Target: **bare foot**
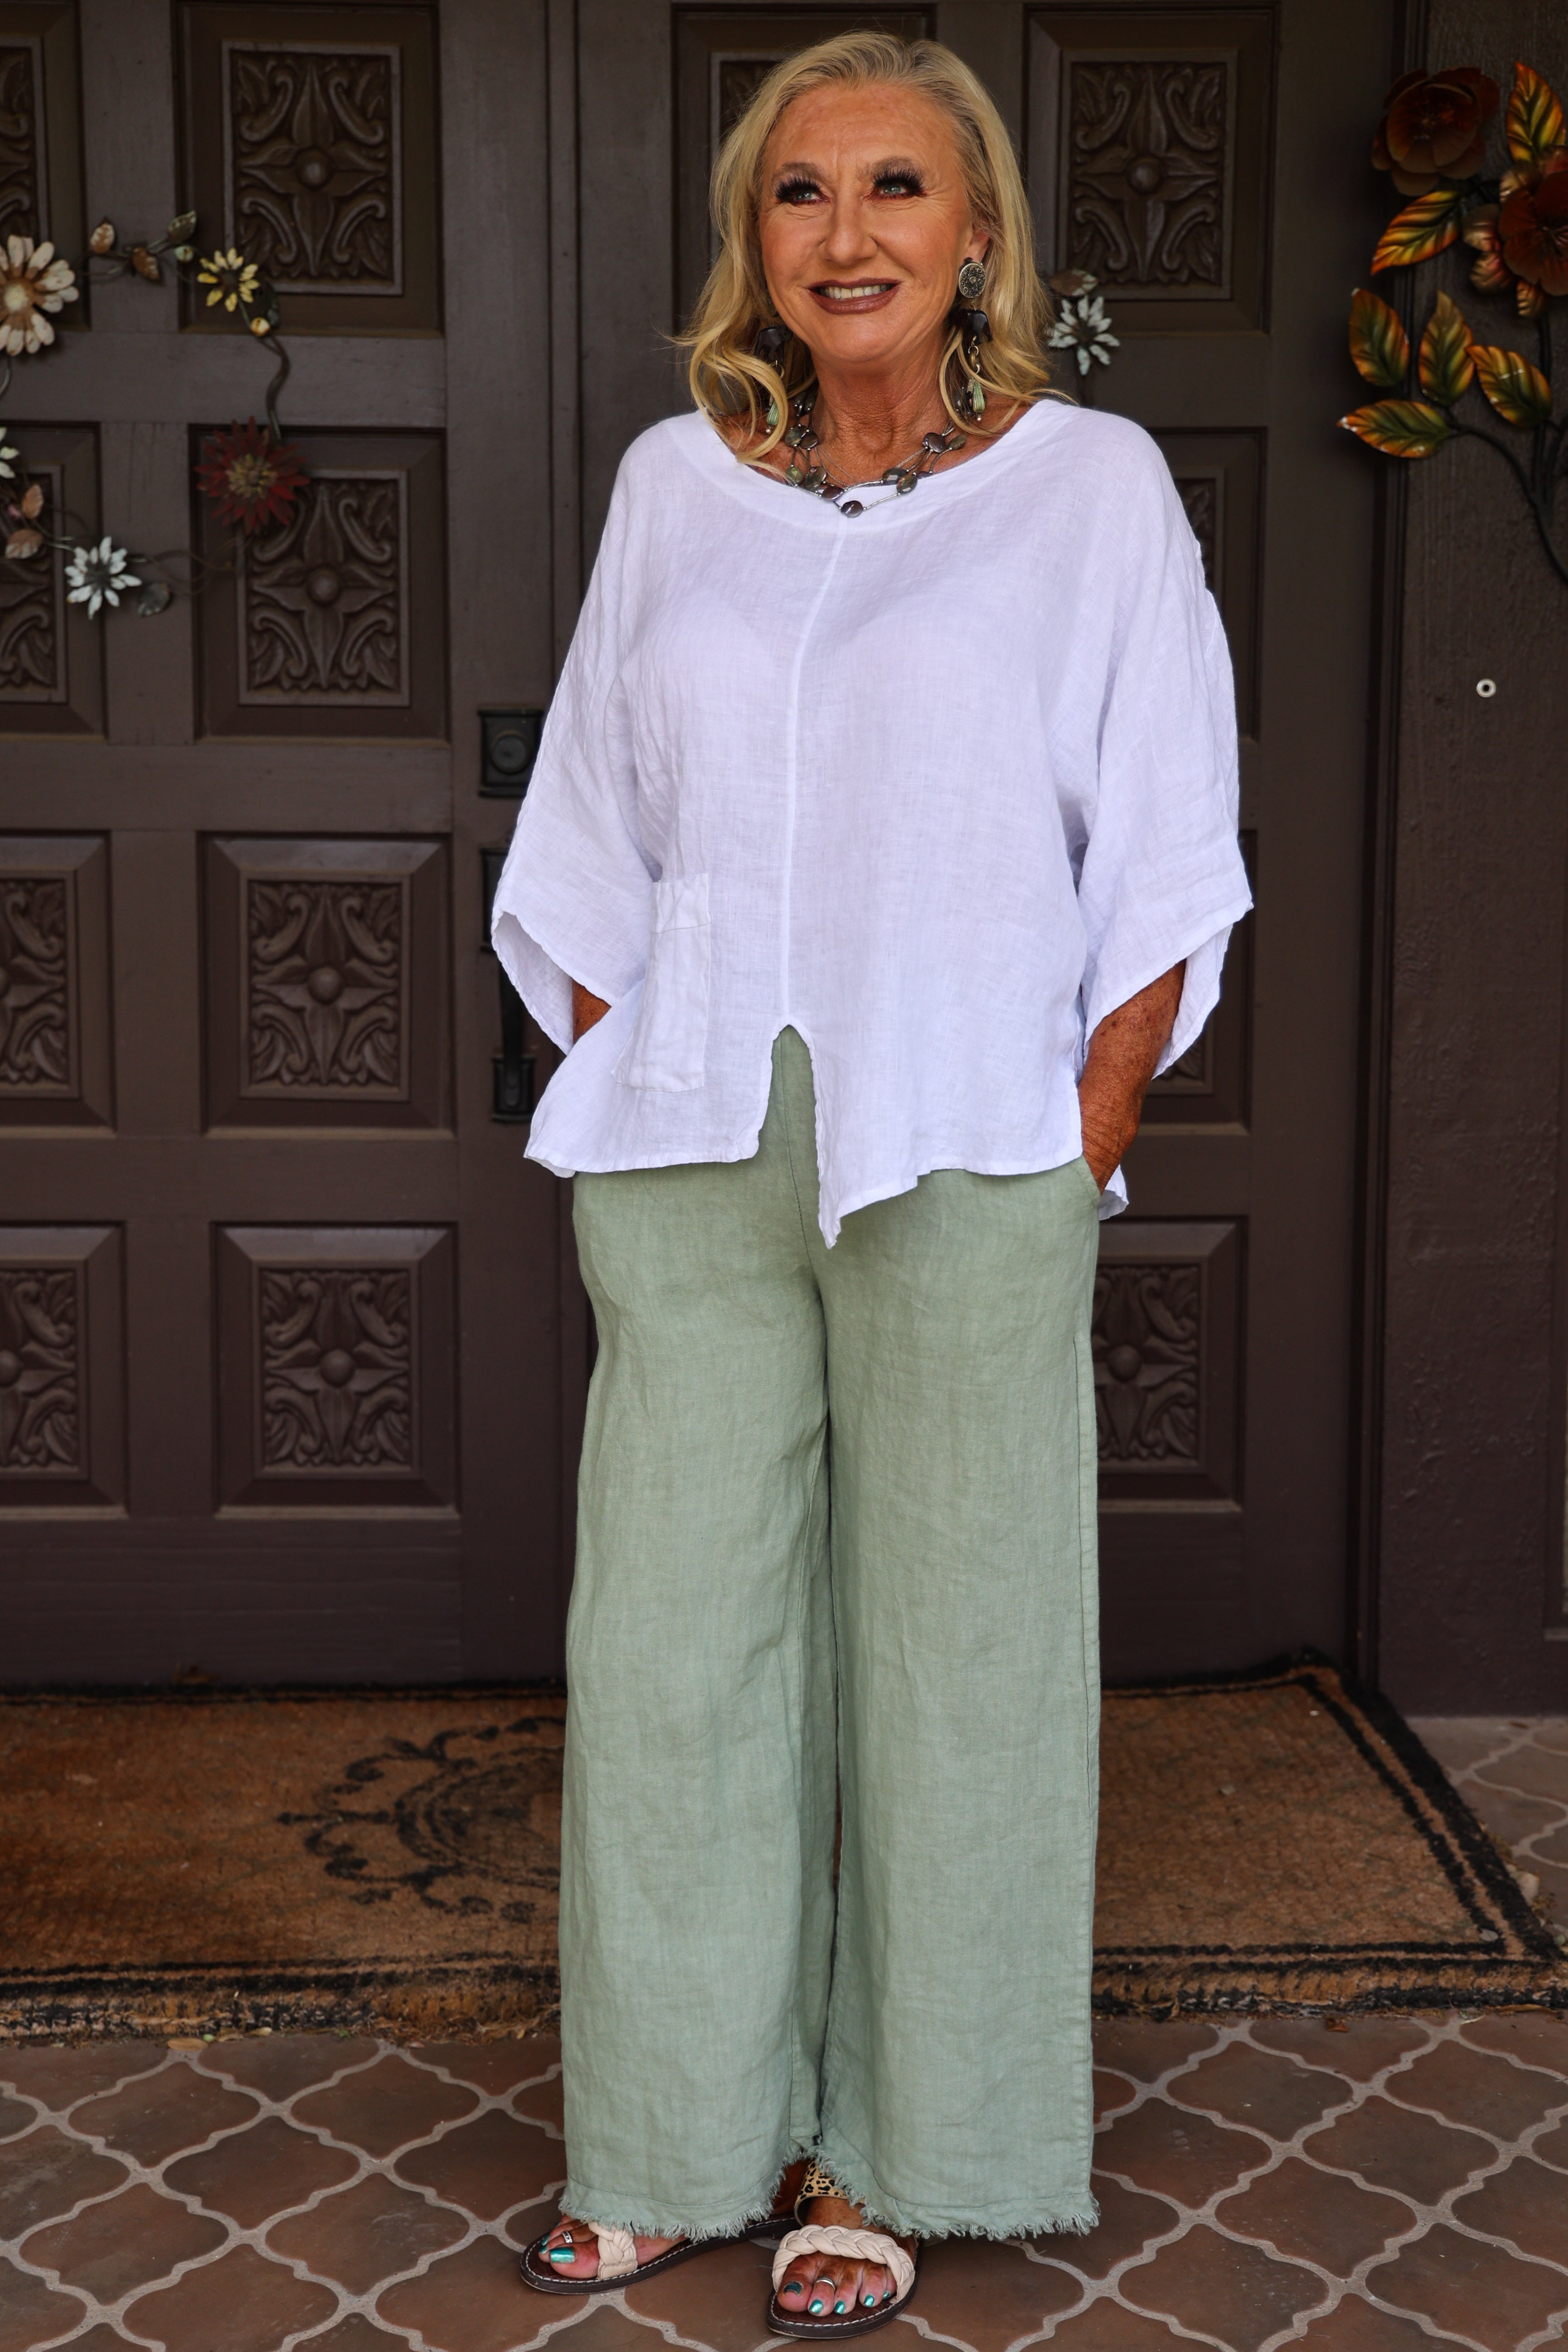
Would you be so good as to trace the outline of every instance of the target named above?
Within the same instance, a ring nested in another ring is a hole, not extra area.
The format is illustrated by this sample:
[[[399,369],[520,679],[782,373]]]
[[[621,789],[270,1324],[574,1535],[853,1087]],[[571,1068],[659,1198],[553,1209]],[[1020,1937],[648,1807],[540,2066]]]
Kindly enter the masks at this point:
[[[543,2243],[542,2257],[556,2276],[588,2279],[597,2275],[599,2259],[597,2239],[591,2226],[565,2215]],[[775,2197],[773,2220],[791,2218],[806,2167],[803,2158],[787,2168]],[[639,2267],[682,2241],[678,2237],[637,2237],[634,2241]]]
[[[875,2308],[889,2299],[894,2292],[893,2276],[886,2268],[850,2257],[809,2253],[796,2258],[789,2266],[776,2293],[782,2308],[814,2317],[844,2317]],[[802,2210],[806,2223],[865,2230],[870,2226],[863,2213],[849,2201],[835,2196],[818,2196]],[[911,2236],[897,2241],[912,2255],[916,2242]]]
[[[598,2241],[591,2226],[565,2215],[545,2242],[542,2256],[554,2274],[561,2277],[590,2279],[597,2274],[599,2263]],[[677,2237],[636,2237],[635,2242],[638,2266],[649,2262],[681,2241]]]

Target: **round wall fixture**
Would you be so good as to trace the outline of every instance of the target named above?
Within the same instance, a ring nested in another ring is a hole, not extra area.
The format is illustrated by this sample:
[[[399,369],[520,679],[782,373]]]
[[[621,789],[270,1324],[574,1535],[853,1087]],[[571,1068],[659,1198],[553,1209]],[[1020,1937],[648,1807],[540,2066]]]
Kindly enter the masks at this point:
[[[1484,677],[1477,681],[1476,688],[1477,696],[1483,699],[1490,699],[1496,696],[1498,689],[1496,682],[1489,677]]]

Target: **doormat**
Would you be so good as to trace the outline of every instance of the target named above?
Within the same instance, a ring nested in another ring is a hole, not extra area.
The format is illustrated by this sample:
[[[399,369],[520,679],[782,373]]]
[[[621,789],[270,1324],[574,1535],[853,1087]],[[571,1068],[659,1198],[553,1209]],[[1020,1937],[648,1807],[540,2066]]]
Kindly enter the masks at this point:
[[[394,2038],[523,2032],[553,2021],[563,1699],[560,1691],[463,1690],[0,1696],[0,2036],[196,2035],[238,2029],[376,2030]],[[1095,2006],[1114,2014],[1568,2004],[1568,1971],[1550,1929],[1527,1906],[1497,1848],[1399,1717],[1315,1659],[1250,1674],[1105,1694]]]
[[[1568,2008],[1568,1955],[1523,1896],[1498,1846],[1394,1708],[1310,1654],[1247,1674],[1108,1690],[1104,1696],[1094,2000],[1100,2013],[1144,2015],[1299,2009],[1356,2011],[1499,2005]]]

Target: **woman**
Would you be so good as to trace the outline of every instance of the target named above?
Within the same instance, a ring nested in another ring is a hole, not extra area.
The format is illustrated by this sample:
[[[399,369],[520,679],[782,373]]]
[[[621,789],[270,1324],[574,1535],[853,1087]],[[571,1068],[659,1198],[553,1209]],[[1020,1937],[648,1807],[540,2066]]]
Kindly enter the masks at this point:
[[[576,1181],[576,1233],[601,1343],[587,1418],[571,1624],[561,1940],[568,2179],[562,2223],[524,2255],[524,2277],[554,2293],[626,2284],[802,2201],[776,2259],[769,2326],[797,2336],[859,2333],[905,2307],[921,2238],[1090,2229],[1089,2032],[1098,1704],[1091,1301],[1098,1215],[1126,1199],[1118,1171],[1152,1073],[1187,1049],[1215,1003],[1227,931],[1249,903],[1237,840],[1228,663],[1191,534],[1159,453],[1137,427],[1047,396],[1047,325],[1016,163],[984,90],[940,45],[852,32],[784,62],[726,141],[714,177],[721,249],[688,338],[696,412],[643,434],[623,463],[593,581],[496,901],[496,946],[538,1022],[569,1053],[535,1116],[531,1154]]]

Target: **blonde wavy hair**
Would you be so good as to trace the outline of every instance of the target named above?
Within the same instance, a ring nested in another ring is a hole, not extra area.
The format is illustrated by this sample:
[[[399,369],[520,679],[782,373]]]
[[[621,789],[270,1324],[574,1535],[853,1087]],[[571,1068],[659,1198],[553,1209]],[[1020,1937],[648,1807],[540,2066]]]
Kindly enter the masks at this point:
[[[792,335],[776,365],[754,350],[760,331],[778,321],[763,269],[759,222],[764,150],[784,110],[804,93],[828,85],[888,84],[918,90],[942,109],[952,125],[972,211],[990,236],[983,303],[991,327],[978,374],[988,403],[1031,403],[1053,391],[1047,340],[1052,321],[1050,299],[1035,266],[1032,220],[1019,167],[1005,125],[983,84],[953,52],[940,42],[852,29],[784,58],[767,77],[721,146],[711,174],[710,205],[721,247],[678,346],[689,352],[689,379],[696,405],[717,422],[747,412],[753,435],[773,402],[777,417],[745,456],[755,463],[777,446],[791,421],[790,402],[814,380],[810,352]],[[939,366],[945,412],[967,432],[994,433],[1000,425],[971,418],[964,395],[969,372],[962,359],[960,329],[952,328]]]

